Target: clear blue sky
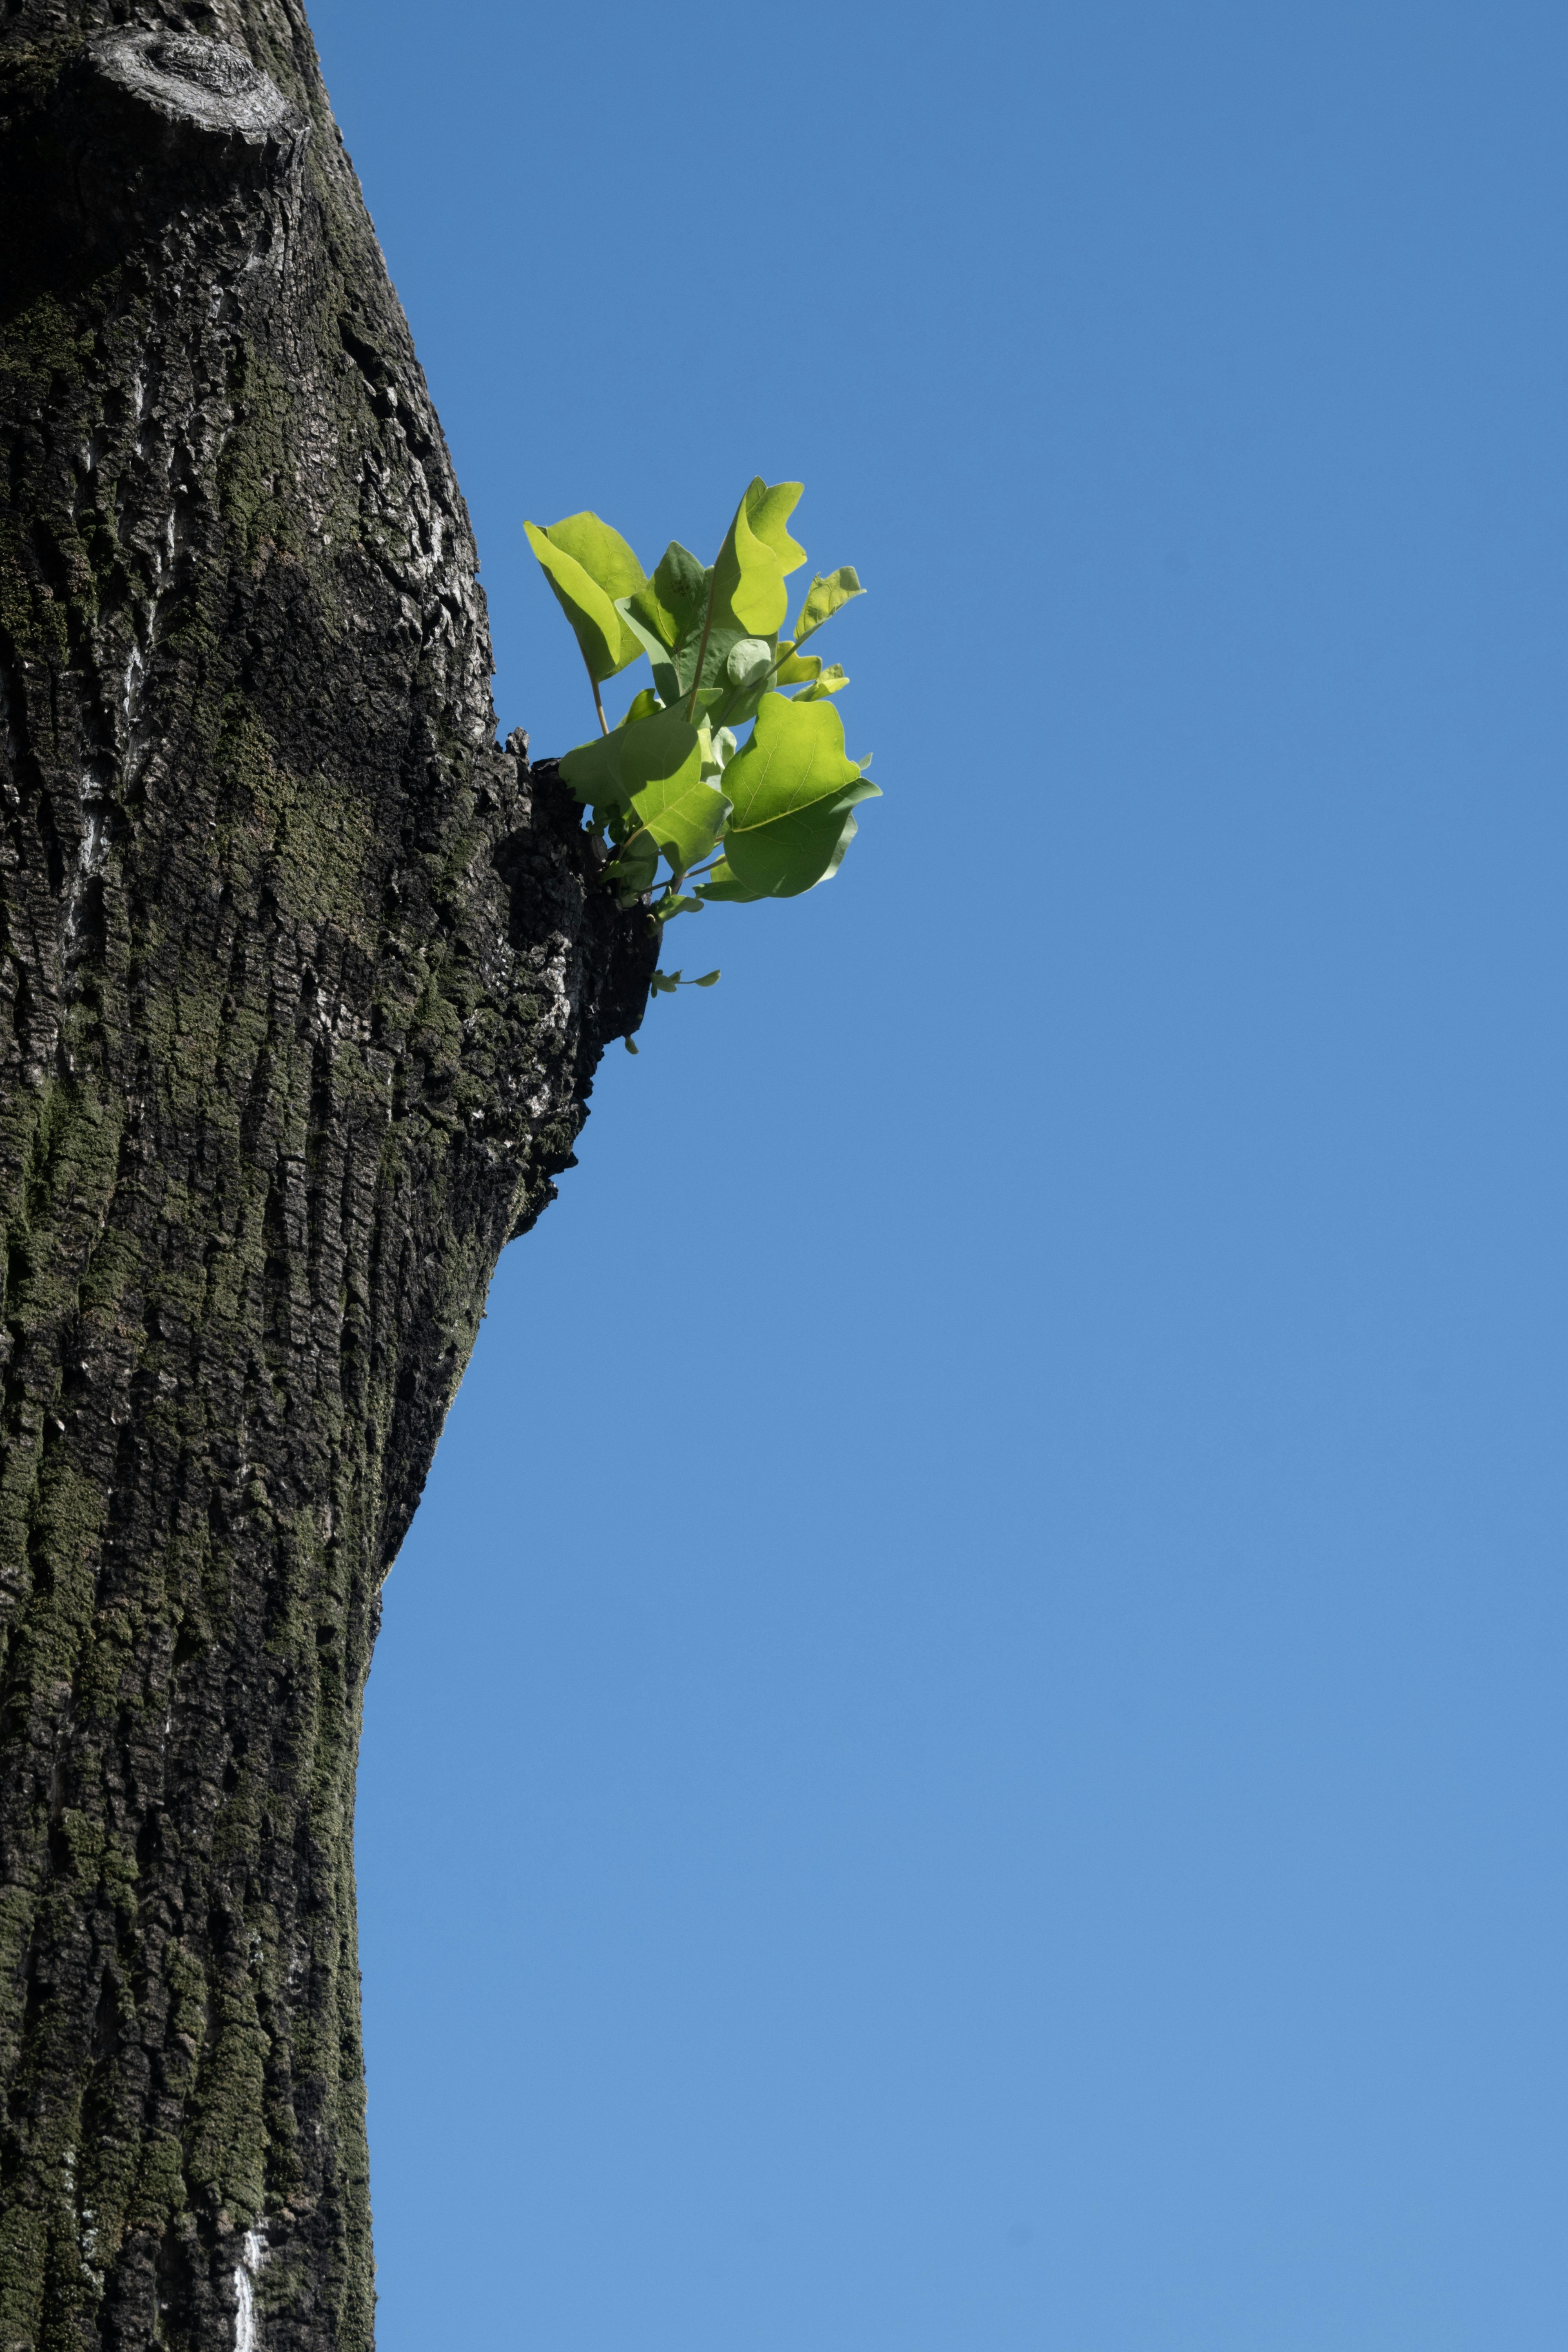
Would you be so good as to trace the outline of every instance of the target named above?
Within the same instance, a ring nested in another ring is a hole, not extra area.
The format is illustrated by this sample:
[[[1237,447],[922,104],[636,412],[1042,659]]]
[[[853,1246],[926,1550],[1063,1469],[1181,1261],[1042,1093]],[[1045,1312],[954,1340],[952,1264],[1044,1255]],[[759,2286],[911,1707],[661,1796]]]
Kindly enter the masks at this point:
[[[838,626],[849,735],[884,786],[838,880],[797,904],[705,912],[679,944],[721,987],[654,1005],[636,1062],[614,1049],[559,1205],[507,1257],[416,1527],[392,1577],[369,1699],[358,1840],[384,2352],[1560,2352],[1567,2338],[1565,1211],[1568,16],[1513,1],[648,9],[314,0],[326,72],[471,502],[497,639],[499,718],[560,750],[592,724],[577,659],[520,529],[592,505],[651,560],[671,534],[711,549],[752,473],[805,479],[797,528],[817,566],[854,561],[872,593]]]

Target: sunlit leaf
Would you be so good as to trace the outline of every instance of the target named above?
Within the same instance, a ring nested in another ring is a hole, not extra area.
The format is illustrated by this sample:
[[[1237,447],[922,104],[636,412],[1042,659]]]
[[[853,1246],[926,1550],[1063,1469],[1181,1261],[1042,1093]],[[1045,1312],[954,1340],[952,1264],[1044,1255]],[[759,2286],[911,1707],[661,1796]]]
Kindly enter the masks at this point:
[[[879,792],[844,754],[842,725],[830,701],[805,702],[769,693],[762,700],[753,740],[725,771],[725,789],[733,803],[724,839],[725,863],[737,882],[760,895],[787,897],[800,894],[836,871],[854,826],[845,824],[853,806]]]
[[[850,681],[841,666],[836,664],[821,669],[818,677],[792,698],[796,702],[811,702],[827,698],[844,689]]]
[[[669,852],[672,867],[682,870],[698,861],[712,845],[729,811],[728,797],[701,778],[702,754],[699,733],[679,710],[663,710],[618,733],[620,774],[633,814],[659,848]]]
[[[778,687],[813,683],[821,674],[822,665],[820,657],[801,656],[791,652],[778,664],[775,673],[775,682]]]
[[[546,528],[524,522],[529,541],[573,627],[592,678],[599,683],[626,667],[644,649],[616,607],[616,597],[628,594],[644,582],[640,565],[627,543],[597,516],[584,512]]]
[[[613,602],[647,585],[646,576],[630,543],[597,515],[585,509],[544,528],[550,542],[575,561]]]
[[[797,646],[853,598],[864,593],[853,566],[845,566],[827,575],[819,575],[814,579],[794,634],[795,642]]]
[[[788,611],[785,576],[805,561],[805,554],[784,528],[803,487],[793,482],[768,487],[759,476],[751,483],[738,508],[715,566],[714,593],[716,615],[731,615],[742,631],[760,636],[775,636]]]

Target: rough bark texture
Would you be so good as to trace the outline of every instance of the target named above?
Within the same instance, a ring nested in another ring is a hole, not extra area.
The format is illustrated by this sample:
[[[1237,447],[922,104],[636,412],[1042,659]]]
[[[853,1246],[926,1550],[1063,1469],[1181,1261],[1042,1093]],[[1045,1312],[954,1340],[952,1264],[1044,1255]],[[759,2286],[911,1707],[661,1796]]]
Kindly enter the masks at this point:
[[[0,0],[0,1217],[5,1226],[0,1340],[0,2352],[161,2346],[318,2352],[370,2344],[374,2302],[351,1851],[356,1738],[381,1581],[410,1518],[501,1246],[537,1215],[570,1151],[602,1045],[637,1025],[654,955],[647,919],[616,915],[553,772],[494,746],[488,635],[466,512],[294,0],[158,7],[89,0]]]

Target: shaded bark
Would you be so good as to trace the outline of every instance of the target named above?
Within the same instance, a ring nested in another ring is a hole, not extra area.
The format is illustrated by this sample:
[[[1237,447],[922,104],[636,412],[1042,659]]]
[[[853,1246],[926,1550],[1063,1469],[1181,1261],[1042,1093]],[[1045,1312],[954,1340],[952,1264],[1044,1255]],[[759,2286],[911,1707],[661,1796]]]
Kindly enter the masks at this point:
[[[162,2346],[315,2352],[371,2343],[373,2299],[352,1857],[354,1757],[380,1586],[413,1511],[501,1247],[552,1197],[604,1042],[637,1025],[655,952],[647,918],[616,914],[554,772],[493,742],[489,643],[467,515],[294,0],[159,8],[89,0],[0,0],[0,1210],[5,1248],[0,1345],[0,2352]]]

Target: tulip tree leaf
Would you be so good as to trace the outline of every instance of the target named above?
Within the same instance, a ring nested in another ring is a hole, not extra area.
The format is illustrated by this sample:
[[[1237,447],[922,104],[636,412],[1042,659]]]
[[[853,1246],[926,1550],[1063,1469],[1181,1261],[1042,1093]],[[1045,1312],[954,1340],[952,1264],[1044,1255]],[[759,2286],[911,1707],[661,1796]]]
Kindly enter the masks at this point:
[[[673,651],[684,639],[700,632],[707,604],[709,574],[699,560],[678,542],[672,541],[657,567],[652,580],[637,588],[630,597],[630,618],[648,632],[668,651]]]
[[[814,579],[794,634],[797,646],[853,598],[864,593],[853,566],[845,566],[827,575],[819,575]]]
[[[773,649],[765,640],[753,637],[741,637],[730,647],[725,663],[725,673],[729,681],[739,686],[749,684],[766,673],[773,665]]]
[[[850,682],[841,666],[835,664],[824,668],[819,667],[819,676],[791,698],[798,702],[810,702],[829,697],[844,689]]]
[[[616,609],[623,626],[637,642],[641,650],[648,655],[657,685],[662,676],[671,681],[669,699],[673,698],[675,672],[668,657],[668,650],[659,637],[643,623],[637,610],[637,600],[634,597],[624,597],[616,601]]]
[[[831,702],[803,703],[773,693],[763,697],[752,742],[725,770],[725,786],[733,804],[724,840],[725,860],[737,880],[763,896],[798,896],[835,872],[852,833],[844,823],[853,806],[879,793],[844,754],[842,724]]]
[[[650,839],[669,856],[673,869],[684,871],[712,847],[730,809],[729,797],[701,778],[702,754],[700,735],[679,710],[662,710],[621,731],[620,773],[633,814]]]
[[[698,887],[698,895],[705,900],[740,902],[755,901],[766,894],[739,880],[726,860],[722,861]]]
[[[584,512],[544,529],[528,521],[523,525],[531,545],[574,630],[592,680],[599,684],[637,658],[642,647],[616,608],[615,597],[629,593],[642,580],[641,567],[627,543],[596,516]]]
[[[775,672],[775,684],[779,687],[813,683],[822,673],[822,664],[819,657],[796,655],[792,649],[777,665]],[[784,648],[782,643],[779,651],[784,654]]]
[[[775,637],[787,613],[786,575],[805,562],[805,552],[787,533],[786,520],[801,493],[801,484],[786,483],[771,487],[756,477],[742,499],[715,567],[713,589],[716,615],[731,615],[743,633]]]
[[[545,534],[552,545],[574,560],[613,603],[647,585],[646,576],[633,550],[622,536],[595,514],[584,510],[546,528]]]

